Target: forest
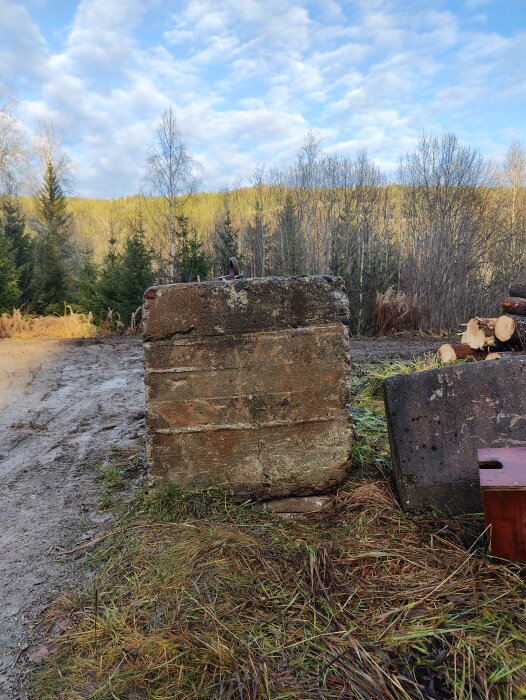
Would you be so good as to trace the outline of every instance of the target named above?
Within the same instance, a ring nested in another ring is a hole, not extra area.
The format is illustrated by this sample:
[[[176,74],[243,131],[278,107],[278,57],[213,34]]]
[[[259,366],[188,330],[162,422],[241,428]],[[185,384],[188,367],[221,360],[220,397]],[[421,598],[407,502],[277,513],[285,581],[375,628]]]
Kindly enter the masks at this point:
[[[93,200],[74,196],[74,173],[55,129],[44,123],[31,139],[23,138],[13,99],[4,91],[0,101],[0,313],[19,309],[28,314],[63,314],[68,309],[92,314],[97,323],[124,326],[138,323],[143,290],[152,284],[204,280],[226,274],[230,256],[237,256],[245,276],[331,274],[344,277],[351,303],[353,334],[368,334],[382,330],[420,330],[436,333],[456,331],[463,320],[480,313],[492,314],[510,283],[526,279],[526,153],[520,140],[512,141],[502,163],[491,162],[475,148],[463,144],[454,133],[423,133],[413,151],[400,155],[398,171],[388,176],[369,157],[365,148],[352,155],[329,152],[310,130],[294,161],[286,168],[274,168],[271,163],[259,165],[249,182],[221,192],[199,192],[199,166],[187,148],[172,106],[164,112],[154,132],[138,193],[128,197]],[[375,328],[375,307],[381,300],[400,308],[400,322],[395,328]],[[34,164],[29,177],[27,162]]]

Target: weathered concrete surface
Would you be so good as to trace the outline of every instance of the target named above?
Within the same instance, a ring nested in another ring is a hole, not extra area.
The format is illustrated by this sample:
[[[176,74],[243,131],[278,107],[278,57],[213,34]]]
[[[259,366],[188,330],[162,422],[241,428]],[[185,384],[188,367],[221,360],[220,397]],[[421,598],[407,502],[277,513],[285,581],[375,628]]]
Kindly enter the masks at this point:
[[[419,512],[431,508],[450,513],[476,512],[482,510],[476,449],[486,447],[526,446],[526,358],[512,358],[495,362],[481,362],[450,366],[409,375],[400,375],[386,380],[384,387],[386,409],[395,477],[402,505],[406,510]]]
[[[199,336],[213,336],[318,325],[339,322],[349,324],[348,302],[343,281],[339,278],[320,276],[309,277],[283,278],[275,277],[206,282],[152,287],[145,294],[145,321],[144,336],[146,340],[156,340],[180,335]]]
[[[328,277],[253,279],[173,285],[154,287],[145,293],[145,361],[147,396],[148,458],[151,477],[157,481],[168,480],[186,487],[222,486],[237,495],[264,498],[320,493],[335,487],[344,480],[350,467],[351,426],[348,412],[350,365],[347,325],[349,316],[348,303],[342,281]]]

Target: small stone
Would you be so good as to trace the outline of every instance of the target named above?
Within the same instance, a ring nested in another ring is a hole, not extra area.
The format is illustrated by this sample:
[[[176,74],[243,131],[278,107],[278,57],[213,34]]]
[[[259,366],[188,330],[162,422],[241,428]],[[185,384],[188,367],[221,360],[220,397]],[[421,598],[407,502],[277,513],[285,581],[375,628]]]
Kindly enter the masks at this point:
[[[309,497],[295,497],[269,500],[258,504],[261,509],[278,514],[309,514],[318,513],[326,510],[334,503],[334,496],[311,496]]]
[[[29,662],[37,663],[50,657],[55,650],[53,645],[41,644],[29,655]]]
[[[55,622],[51,629],[49,633],[51,637],[57,637],[64,633],[72,624],[70,618],[61,618]]]

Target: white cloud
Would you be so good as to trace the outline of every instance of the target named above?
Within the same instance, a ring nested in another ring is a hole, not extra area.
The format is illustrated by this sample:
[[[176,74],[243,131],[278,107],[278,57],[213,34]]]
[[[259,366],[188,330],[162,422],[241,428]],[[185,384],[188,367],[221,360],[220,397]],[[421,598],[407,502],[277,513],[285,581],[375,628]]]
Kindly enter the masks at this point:
[[[142,177],[145,155],[161,111],[173,102],[185,138],[204,166],[203,185],[213,189],[248,177],[258,162],[284,164],[300,145],[307,129],[312,125],[331,147],[344,152],[363,144],[386,165],[393,168],[399,152],[412,146],[422,129],[455,128],[480,139],[494,153],[496,140],[519,128],[511,126],[485,131],[481,115],[485,105],[506,104],[522,99],[526,93],[524,33],[507,36],[444,9],[439,1],[427,5],[389,0],[362,0],[353,4],[335,0],[181,0],[175,13],[169,0],[81,0],[61,47],[53,51],[21,2],[0,0],[0,61],[7,74],[17,77],[23,115],[29,126],[40,117],[51,117],[64,131],[77,168],[77,191],[88,195],[107,196],[134,192]],[[468,0],[471,10],[482,0]],[[469,129],[470,120],[477,120],[477,129]],[[30,0],[35,5],[45,0]]]
[[[0,74],[11,81],[18,75],[25,85],[29,84],[38,79],[43,73],[48,54],[48,50],[46,42],[31,19],[25,8],[8,0],[0,0]]]

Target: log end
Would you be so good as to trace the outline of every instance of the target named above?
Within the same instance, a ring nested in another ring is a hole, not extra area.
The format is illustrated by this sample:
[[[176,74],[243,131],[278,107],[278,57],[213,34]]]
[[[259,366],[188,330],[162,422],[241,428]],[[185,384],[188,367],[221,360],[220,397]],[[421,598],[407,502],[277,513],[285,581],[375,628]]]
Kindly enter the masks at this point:
[[[439,358],[442,363],[448,363],[456,361],[457,357],[454,347],[450,344],[446,343],[446,344],[441,345],[437,352]]]
[[[515,323],[514,319],[507,315],[503,315],[498,318],[495,325],[495,334],[496,338],[502,342],[506,342],[510,341],[514,334],[515,330]]]

